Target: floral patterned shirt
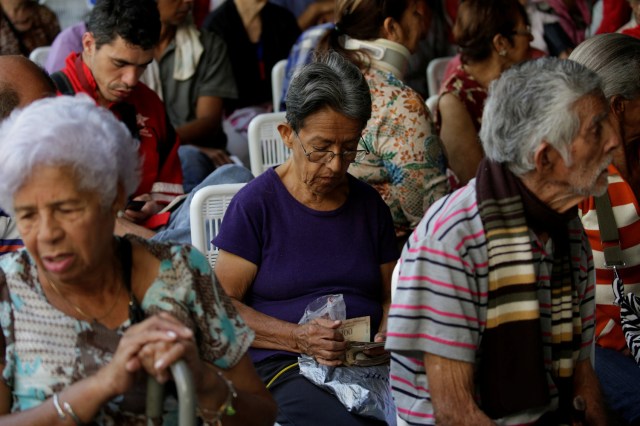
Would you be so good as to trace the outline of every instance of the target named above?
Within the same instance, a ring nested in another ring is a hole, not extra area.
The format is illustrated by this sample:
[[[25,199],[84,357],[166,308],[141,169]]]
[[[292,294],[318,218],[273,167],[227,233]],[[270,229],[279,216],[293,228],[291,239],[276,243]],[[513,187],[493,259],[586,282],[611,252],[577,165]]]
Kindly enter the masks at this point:
[[[71,384],[91,375],[110,362],[120,339],[131,323],[129,319],[113,331],[96,322],[89,322],[70,317],[50,305],[37,278],[37,269],[33,259],[25,249],[1,257],[0,263],[0,324],[3,334],[2,356],[4,367],[1,380],[11,389],[13,397],[12,412],[27,410],[34,407]],[[146,315],[164,311],[170,312],[194,330],[201,358],[221,368],[228,368],[236,364],[245,353],[252,341],[254,334],[245,324],[222,289],[212,277],[212,272],[205,257],[191,246],[173,245],[148,241],[128,236],[142,244],[161,261],[158,273],[140,304]],[[104,405],[91,424],[103,425],[147,425],[144,414],[146,381],[143,377],[129,392],[115,398]],[[165,398],[163,425],[177,424],[177,401],[173,398]]]
[[[352,164],[349,168],[349,173],[375,187],[391,210],[397,237],[407,235],[415,228],[427,209],[433,202],[449,192],[449,185],[446,175],[446,162],[441,142],[434,132],[431,118],[424,102],[420,95],[400,80],[393,74],[370,67],[364,74],[369,86],[372,99],[372,115],[366,126],[361,142],[370,153],[361,162]]]
[[[450,93],[462,102],[467,110],[473,122],[476,132],[479,132],[481,126],[484,104],[487,98],[488,94],[487,90],[472,76],[465,71],[463,65],[459,65],[453,73],[444,83],[440,95],[441,96],[447,93]],[[438,132],[440,129],[441,119],[438,111],[437,120]]]

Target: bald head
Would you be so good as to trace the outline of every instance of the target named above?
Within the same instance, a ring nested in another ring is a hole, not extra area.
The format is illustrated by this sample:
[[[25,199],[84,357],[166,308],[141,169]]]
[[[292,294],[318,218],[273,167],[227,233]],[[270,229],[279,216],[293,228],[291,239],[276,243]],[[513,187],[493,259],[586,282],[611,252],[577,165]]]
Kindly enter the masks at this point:
[[[14,55],[4,55],[0,57],[0,119],[9,115],[13,109],[25,106],[38,99],[55,95],[56,91],[52,81],[45,71],[24,56]]]

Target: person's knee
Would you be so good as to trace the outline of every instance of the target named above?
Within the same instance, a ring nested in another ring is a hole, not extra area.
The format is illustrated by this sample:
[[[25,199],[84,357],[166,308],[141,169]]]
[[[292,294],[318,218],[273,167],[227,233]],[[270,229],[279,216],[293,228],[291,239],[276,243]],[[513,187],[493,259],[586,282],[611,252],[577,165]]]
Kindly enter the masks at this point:
[[[227,164],[217,168],[203,180],[203,184],[212,185],[230,183],[244,183],[248,182],[254,178],[253,174],[247,168],[233,164]]]

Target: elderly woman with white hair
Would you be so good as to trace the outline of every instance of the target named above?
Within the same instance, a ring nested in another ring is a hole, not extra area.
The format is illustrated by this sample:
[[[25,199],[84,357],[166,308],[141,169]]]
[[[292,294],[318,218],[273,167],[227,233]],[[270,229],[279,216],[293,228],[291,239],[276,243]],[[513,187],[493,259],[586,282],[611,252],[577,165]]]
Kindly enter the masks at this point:
[[[624,34],[609,33],[593,37],[580,44],[571,54],[569,58],[584,65],[597,73],[603,79],[605,96],[608,101],[611,121],[620,137],[621,144],[614,154],[613,163],[610,167],[606,197],[597,202],[594,196],[582,204],[583,222],[592,247],[596,272],[596,332],[595,368],[608,401],[612,408],[631,424],[640,423],[640,395],[637,391],[637,385],[640,380],[640,369],[629,352],[621,324],[620,308],[616,303],[612,287],[614,276],[613,270],[604,266],[605,261],[610,264],[615,262],[605,257],[603,234],[618,230],[621,260],[625,266],[617,271],[623,281],[625,291],[640,295],[640,260],[637,254],[640,247],[640,154],[640,40]],[[613,222],[601,223],[600,216],[606,208],[611,212]],[[607,199],[611,203],[611,208],[599,202]]]
[[[275,405],[256,374],[245,351],[254,337],[215,281],[205,258],[192,247],[149,242],[132,236],[118,238],[113,235],[116,213],[124,207],[128,196],[137,188],[139,168],[135,144],[126,127],[105,109],[96,106],[88,97],[61,97],[37,101],[7,118],[0,127],[0,206],[15,216],[26,249],[6,256],[0,262],[0,327],[4,335],[0,343],[2,378],[0,382],[0,424],[56,425],[61,424],[143,424],[145,382],[139,372],[145,371],[162,383],[170,379],[169,366],[182,357],[192,370],[199,413],[203,420],[213,425],[223,417],[225,424],[274,424]],[[175,402],[168,398],[163,405],[163,424],[175,424]]]

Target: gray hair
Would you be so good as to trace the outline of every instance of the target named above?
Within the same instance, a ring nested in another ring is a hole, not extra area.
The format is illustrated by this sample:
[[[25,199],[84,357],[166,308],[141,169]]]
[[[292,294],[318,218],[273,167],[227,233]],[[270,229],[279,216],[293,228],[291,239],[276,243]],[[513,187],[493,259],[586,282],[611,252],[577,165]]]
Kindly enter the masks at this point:
[[[617,33],[610,33],[595,36],[588,39],[574,49],[569,58],[585,66],[598,74],[603,82],[605,98],[609,99],[618,94],[629,101],[640,96],[640,39]]]
[[[63,96],[38,100],[21,110],[16,110],[0,124],[0,207],[10,214],[14,214],[13,203],[14,194],[28,179],[33,171],[44,165],[68,167],[74,172],[78,188],[99,193],[103,207],[108,208],[115,199],[119,183],[127,195],[134,193],[139,181],[139,156],[137,152],[138,144],[129,131],[110,111],[95,105],[94,101],[84,94],[74,96]]]
[[[329,108],[345,116],[361,122],[361,129],[364,129],[371,115],[371,98],[368,85],[361,71],[353,64],[335,52],[330,52],[316,57],[313,62],[302,67],[294,76],[288,89],[286,101],[286,118],[288,122],[297,133],[304,125],[304,120],[309,116],[325,108]]]
[[[571,164],[570,144],[579,132],[580,121],[574,107],[577,101],[587,95],[602,96],[601,81],[597,74],[576,62],[554,58],[542,58],[512,67],[506,71],[490,85],[489,95],[484,108],[480,135],[486,156],[497,162],[504,163],[516,176],[521,176],[535,169],[534,156],[537,147],[544,141],[557,149],[566,163]]]

